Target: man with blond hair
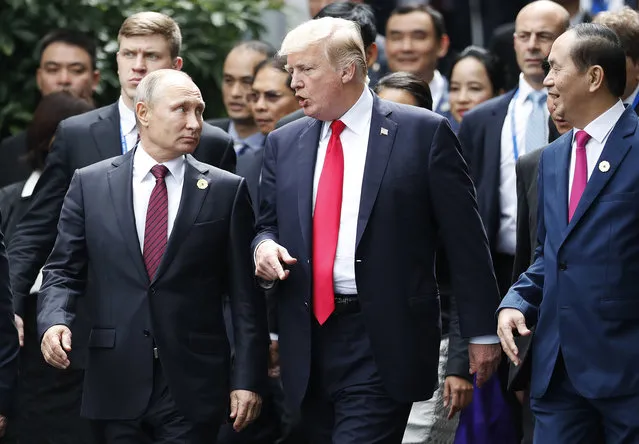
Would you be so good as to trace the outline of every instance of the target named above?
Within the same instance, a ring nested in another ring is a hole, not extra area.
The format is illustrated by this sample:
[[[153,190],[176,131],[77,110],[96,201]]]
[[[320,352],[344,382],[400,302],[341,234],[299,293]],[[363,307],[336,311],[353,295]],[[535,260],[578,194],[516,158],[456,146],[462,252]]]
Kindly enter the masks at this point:
[[[366,86],[366,57],[357,25],[348,20],[326,17],[304,23],[286,35],[280,53],[286,56],[293,87],[306,116],[268,135],[266,142],[256,237],[252,242],[257,276],[266,287],[276,284],[275,297],[278,306],[281,374],[285,393],[293,408],[301,408],[303,426],[313,443],[401,443],[412,401],[430,398],[436,385],[440,335],[439,297],[434,272],[435,249],[440,233],[450,259],[453,288],[459,304],[462,336],[471,337],[470,363],[480,385],[492,374],[501,357],[494,335],[495,320],[491,310],[498,304],[498,291],[472,185],[456,139],[445,119],[427,110],[381,101]]]
[[[32,202],[26,214],[18,225],[8,248],[11,284],[13,290],[17,324],[21,326],[26,299],[37,297],[37,291],[33,286],[39,271],[44,264],[56,239],[58,219],[64,198],[75,170],[108,158],[128,152],[135,146],[138,136],[133,108],[133,99],[138,84],[148,73],[165,68],[181,70],[183,62],[179,55],[181,44],[181,32],[176,22],[166,15],[154,12],[140,12],[129,17],[123,22],[118,35],[119,49],[117,55],[118,74],[121,87],[121,95],[117,102],[99,109],[64,120],[59,127],[42,175],[37,184]],[[81,299],[77,308],[78,316],[71,328],[74,333],[73,365],[68,370],[56,372],[61,381],[44,390],[41,396],[42,402],[53,402],[51,411],[66,411],[70,415],[79,415],[84,359],[88,337],[87,325],[89,317]],[[233,171],[235,166],[235,155],[232,139],[221,130],[205,124],[194,157],[209,164]],[[76,431],[66,430],[61,433],[69,435],[70,443],[87,441],[73,436]],[[63,405],[56,403],[60,390],[65,390],[67,402]]]

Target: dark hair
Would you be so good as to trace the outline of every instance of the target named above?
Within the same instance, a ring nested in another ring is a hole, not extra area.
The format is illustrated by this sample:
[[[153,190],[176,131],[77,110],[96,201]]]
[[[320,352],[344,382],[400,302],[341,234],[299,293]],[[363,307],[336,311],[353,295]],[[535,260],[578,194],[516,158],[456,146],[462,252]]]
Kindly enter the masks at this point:
[[[87,100],[79,98],[65,91],[61,91],[52,93],[42,97],[35,111],[32,119],[26,131],[26,143],[27,147],[26,160],[33,169],[42,169],[52,140],[58,125],[61,121],[69,117],[87,112],[95,108]]]
[[[618,11],[604,11],[597,14],[592,23],[604,25],[612,29],[617,35],[624,50],[626,55],[632,59],[635,63],[639,62],[639,13],[627,6]]]
[[[478,46],[468,46],[456,57],[450,69],[448,79],[452,81],[452,73],[456,65],[462,60],[468,58],[473,58],[479,61],[484,67],[493,89],[494,94],[498,95],[500,90],[504,88],[504,78],[505,74],[502,66],[495,55],[486,49]]]
[[[247,41],[242,41],[235,44],[232,49],[237,49],[239,48],[243,49],[247,49],[261,54],[268,58],[274,57],[277,51],[273,46],[266,42],[261,41],[257,40],[251,40]]]
[[[432,111],[433,101],[430,89],[428,83],[413,74],[405,72],[395,72],[382,77],[373,89],[377,93],[386,88],[398,89],[403,90],[411,94],[416,101],[418,106]]]
[[[257,75],[260,70],[266,67],[270,67],[275,69],[281,71],[287,75],[286,85],[292,90],[295,91],[291,86],[292,78],[291,74],[285,67],[286,61],[286,57],[280,57],[276,56],[261,61],[257,64],[254,70],[253,79],[255,79]]]
[[[417,4],[413,5],[407,5],[398,7],[392,11],[389,18],[395,15],[403,15],[415,12],[423,12],[429,15],[433,23],[435,36],[440,41],[443,35],[447,34],[443,15],[438,11],[429,5]]]
[[[602,67],[604,74],[604,81],[607,88],[614,96],[620,97],[624,94],[626,79],[626,63],[625,54],[618,37],[611,29],[603,25],[590,23],[578,24],[570,30],[575,34],[575,42],[572,46],[570,56],[577,69],[582,72],[593,66],[598,65]]]
[[[93,70],[97,69],[96,58],[96,45],[94,39],[84,33],[78,31],[66,29],[56,29],[45,35],[39,42],[39,53],[41,58],[47,47],[54,43],[63,43],[81,48],[90,56],[92,67]]]
[[[359,4],[351,2],[336,2],[328,5],[321,9],[314,18],[315,19],[326,17],[340,18],[352,21],[358,24],[365,49],[374,43],[377,36],[377,31],[375,23],[375,16],[373,10],[369,5]]]

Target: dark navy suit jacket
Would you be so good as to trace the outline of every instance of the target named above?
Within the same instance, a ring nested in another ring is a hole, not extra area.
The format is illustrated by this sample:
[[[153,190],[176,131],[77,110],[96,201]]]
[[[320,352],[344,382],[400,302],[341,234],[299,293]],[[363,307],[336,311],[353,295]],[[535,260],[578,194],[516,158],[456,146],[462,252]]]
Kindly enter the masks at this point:
[[[445,118],[423,109],[385,101],[375,96],[374,99],[356,235],[355,270],[359,301],[380,375],[390,395],[403,402],[430,398],[436,386],[440,336],[440,306],[434,268],[438,234],[449,258],[453,293],[458,303],[462,336],[470,337],[495,333],[496,323],[490,308],[498,305],[498,293],[485,234],[477,209],[474,190],[457,140]],[[284,246],[299,261],[292,268],[288,279],[279,283],[276,295],[278,306],[282,379],[289,401],[299,406],[306,392],[311,366],[311,347],[312,203],[314,170],[322,122],[306,116],[269,134],[265,148],[260,195],[260,210],[253,248],[263,240],[272,239]]]
[[[533,343],[531,397],[540,397],[547,391],[560,347],[570,381],[579,393],[588,398],[598,398],[622,396],[639,393],[639,294],[639,207],[639,146],[638,119],[633,109],[627,109],[612,131],[572,219],[568,223],[568,185],[572,130],[544,149],[539,166],[538,245],[533,263],[510,290],[499,308],[515,308],[521,311],[532,325],[538,317]],[[603,172],[599,167],[601,161],[607,161],[610,169]]]

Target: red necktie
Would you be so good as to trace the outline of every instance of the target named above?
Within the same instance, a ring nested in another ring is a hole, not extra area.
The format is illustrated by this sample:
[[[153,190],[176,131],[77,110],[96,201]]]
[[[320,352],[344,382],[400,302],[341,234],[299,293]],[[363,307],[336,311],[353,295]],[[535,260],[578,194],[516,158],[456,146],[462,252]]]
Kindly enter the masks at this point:
[[[591,136],[582,129],[575,134],[576,144],[577,144],[573,179],[569,202],[569,212],[568,221],[570,222],[578,205],[580,199],[586,187],[588,177],[587,156],[585,147]]]
[[[143,258],[150,280],[153,280],[156,272],[166,248],[168,233],[168,198],[165,177],[168,172],[168,168],[163,165],[155,165],[151,170],[152,175],[156,178],[156,182],[150,197],[146,217],[144,237]]]
[[[344,169],[344,162],[342,146],[339,136],[346,126],[343,122],[336,120],[331,125],[331,134],[317,190],[313,221],[313,310],[318,323],[323,324],[335,309],[333,282],[333,270],[339,232],[341,212]]]

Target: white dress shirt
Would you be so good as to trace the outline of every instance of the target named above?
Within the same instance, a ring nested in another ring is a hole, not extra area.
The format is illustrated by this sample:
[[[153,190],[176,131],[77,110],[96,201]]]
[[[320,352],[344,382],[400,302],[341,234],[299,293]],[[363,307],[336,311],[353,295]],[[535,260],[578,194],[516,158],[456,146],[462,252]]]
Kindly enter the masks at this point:
[[[515,122],[515,131],[518,155],[521,156],[530,151],[525,147],[526,129],[529,117],[533,109],[533,103],[526,97],[535,89],[520,75],[517,96],[511,100],[501,133],[501,149],[499,194],[500,206],[500,221],[496,244],[495,248],[498,252],[511,255],[515,255],[517,205],[515,160],[513,141],[512,117],[514,112]],[[548,125],[544,125],[545,135],[545,140],[548,140]],[[544,106],[546,122],[549,116],[548,110]]]
[[[42,173],[41,170],[34,170],[26,181],[23,187],[21,194],[21,198],[26,198],[31,197],[34,191],[36,185]],[[30,294],[34,294],[38,292],[42,284],[43,275],[42,274],[42,268],[41,268],[30,290]]]
[[[595,167],[598,163],[609,135],[619,119],[626,109],[620,99],[618,102],[609,109],[587,125],[584,129],[591,137],[586,144],[588,178],[589,180]],[[574,177],[574,169],[576,153],[576,144],[575,135],[579,129],[574,128],[573,134],[571,155],[569,173],[568,204],[570,199],[570,194]]]
[[[158,164],[143,148],[140,143],[134,154],[133,165],[132,192],[133,190],[133,204],[136,227],[141,250],[143,253],[146,215],[151,194],[156,182],[155,177],[151,174],[151,169]],[[185,157],[181,156],[177,158],[163,163],[169,170],[165,178],[167,190],[168,204],[168,215],[167,238],[170,237],[178,210],[181,199],[184,179],[185,163]]]
[[[444,95],[445,91],[448,86],[446,80],[438,70],[434,71],[433,79],[429,82],[429,86],[431,93],[433,101],[432,110],[435,111],[438,109],[441,100]]]
[[[135,112],[126,106],[121,96],[119,97],[118,104],[118,108],[120,116],[120,134],[124,136],[126,147],[126,151],[123,146],[122,154],[124,154],[133,148],[137,140],[138,132],[136,124]]]
[[[344,159],[344,171],[342,204],[337,248],[334,266],[334,291],[338,294],[357,294],[357,289],[355,279],[355,249],[357,226],[362,186],[367,152],[373,101],[373,96],[368,88],[364,88],[363,92],[358,100],[340,119],[347,127],[342,131],[340,138],[342,144]],[[314,175],[313,190],[313,210],[315,205],[317,190],[331,134],[330,122],[324,122],[321,130]]]

